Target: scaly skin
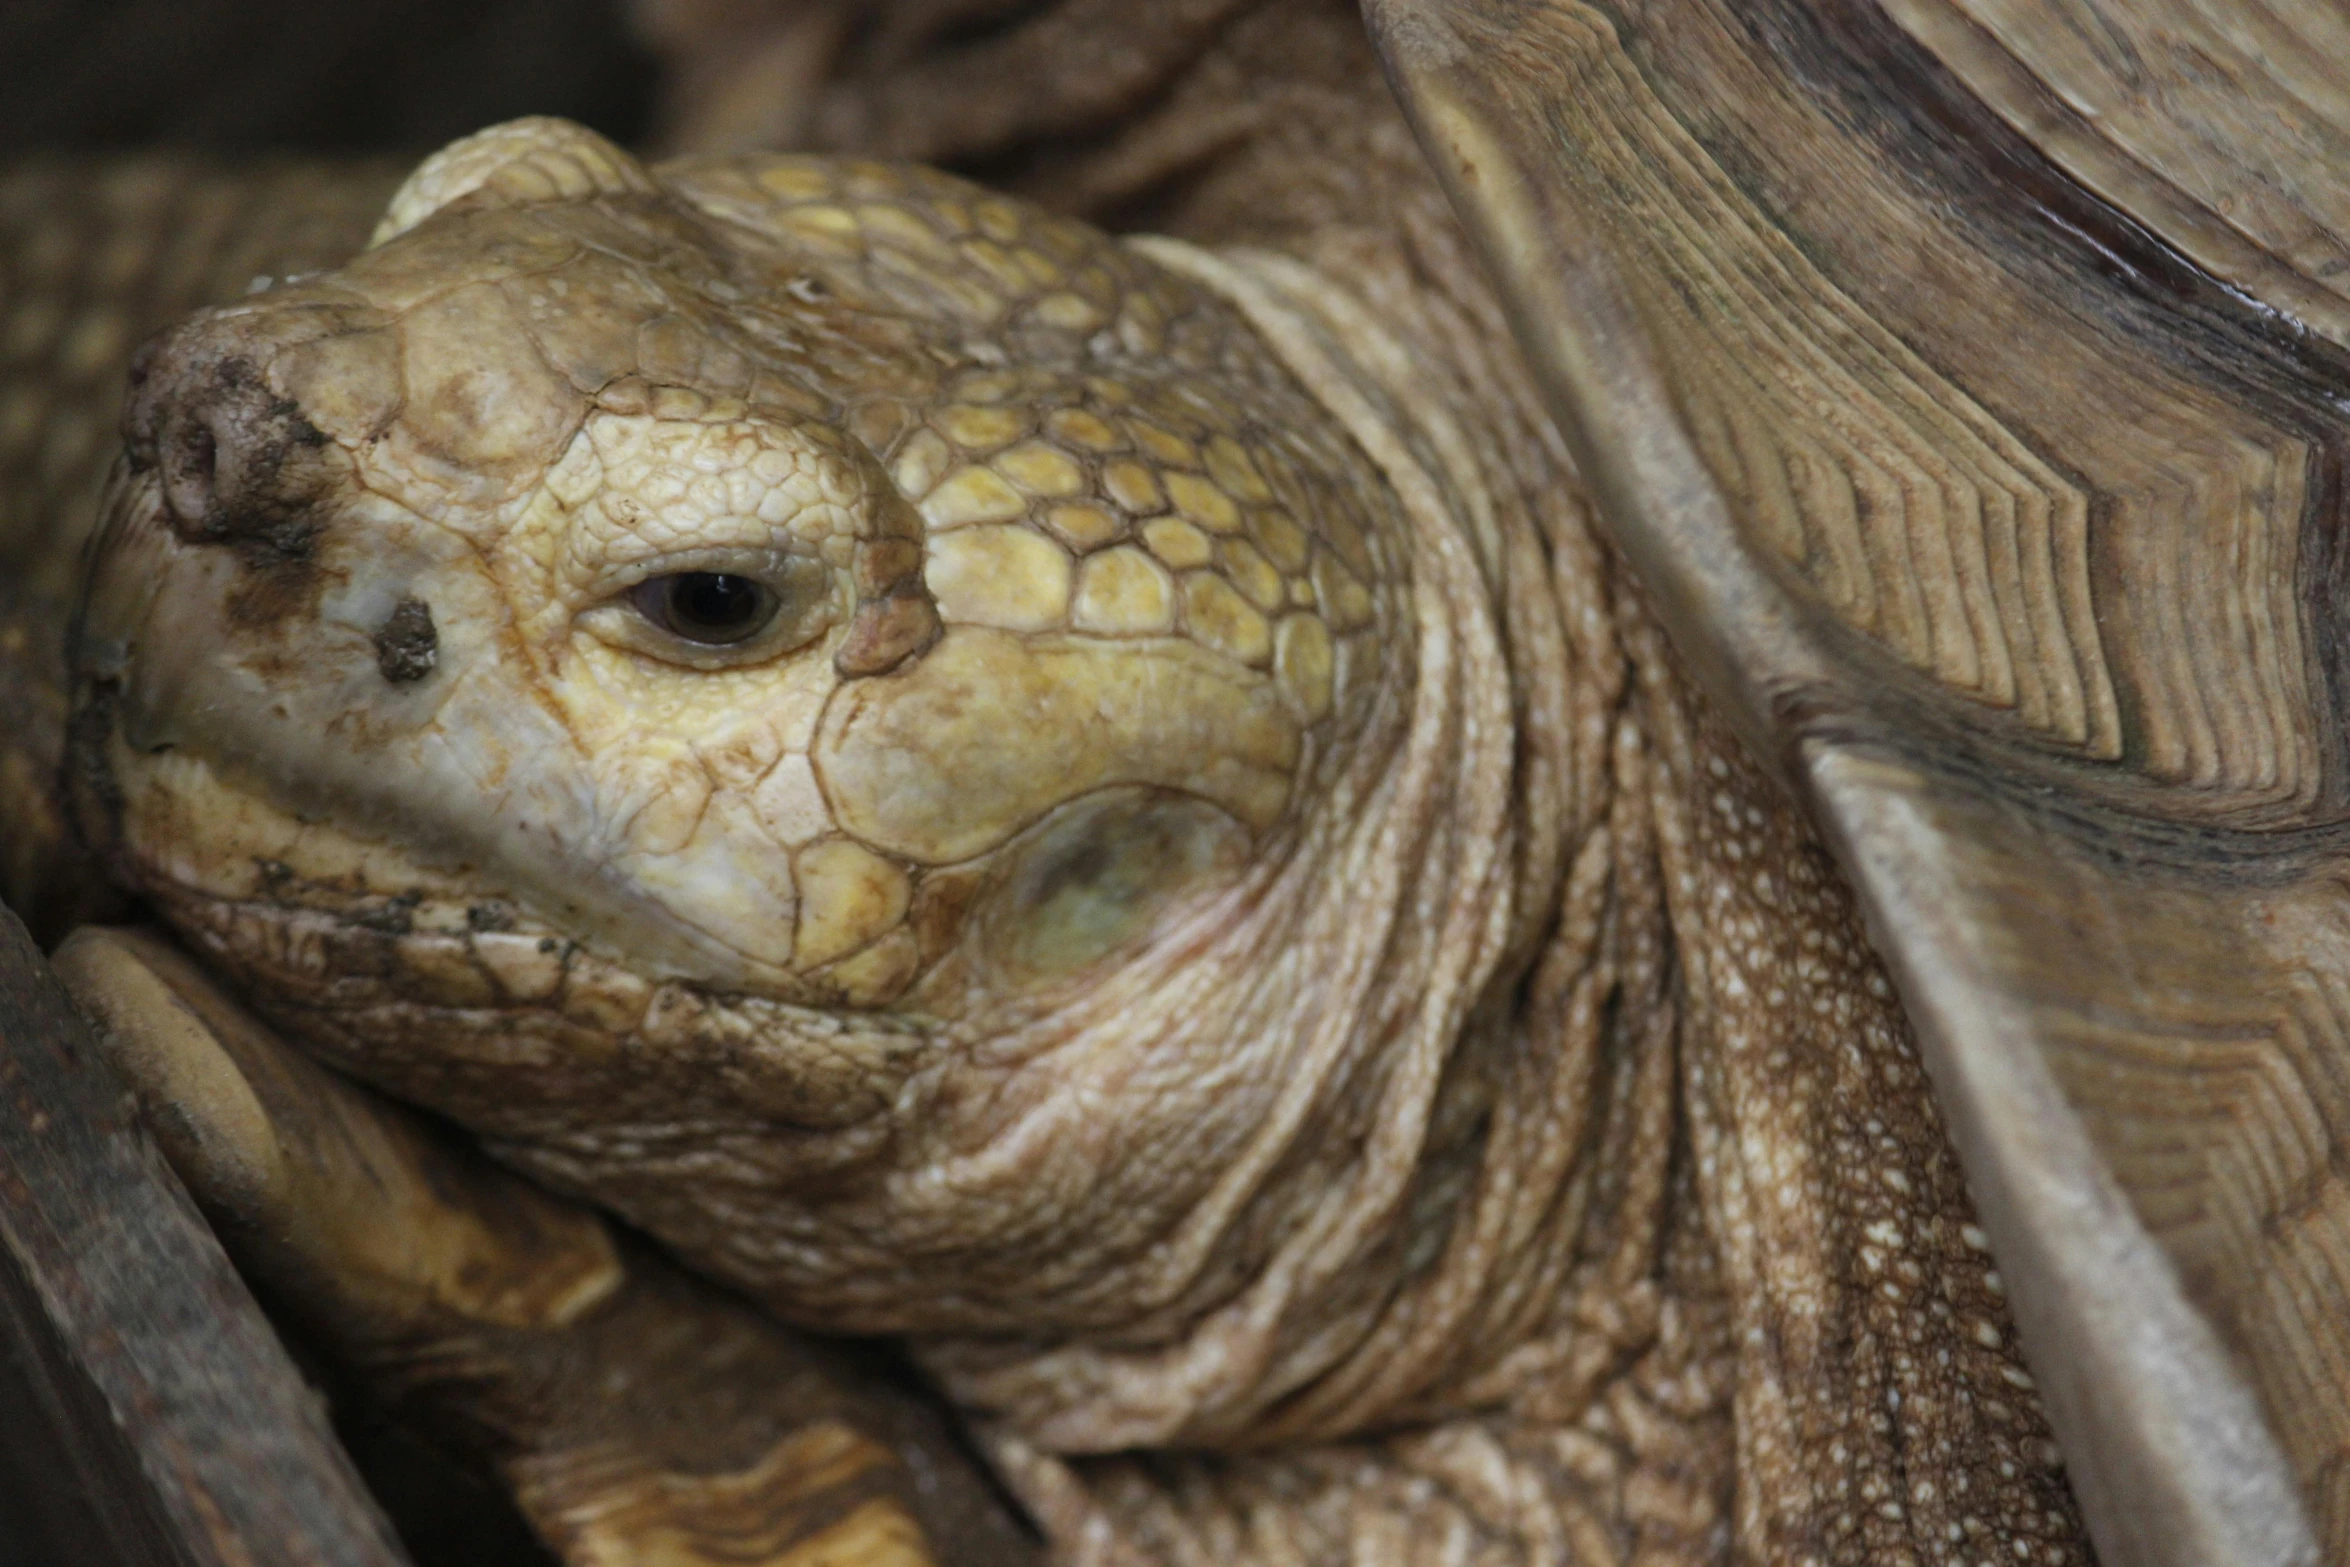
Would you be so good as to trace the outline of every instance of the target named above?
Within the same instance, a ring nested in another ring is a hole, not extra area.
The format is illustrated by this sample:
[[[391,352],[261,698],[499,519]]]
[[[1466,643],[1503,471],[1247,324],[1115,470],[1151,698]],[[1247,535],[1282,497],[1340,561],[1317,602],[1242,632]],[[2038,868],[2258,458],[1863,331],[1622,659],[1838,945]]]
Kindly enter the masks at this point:
[[[758,156],[645,168],[574,128],[530,121],[459,144],[412,178],[365,256],[191,322],[143,360],[80,647],[79,808],[121,871],[291,1034],[373,1083],[462,1120],[519,1168],[607,1205],[796,1322],[910,1337],[1070,1561],[2084,1559],[2085,1548],[1903,1023],[1811,834],[1693,701],[1600,550],[1485,300],[1340,242],[1291,254],[1126,243],[919,169]],[[681,642],[635,590],[645,580],[721,571],[770,585],[774,618],[731,651]]]

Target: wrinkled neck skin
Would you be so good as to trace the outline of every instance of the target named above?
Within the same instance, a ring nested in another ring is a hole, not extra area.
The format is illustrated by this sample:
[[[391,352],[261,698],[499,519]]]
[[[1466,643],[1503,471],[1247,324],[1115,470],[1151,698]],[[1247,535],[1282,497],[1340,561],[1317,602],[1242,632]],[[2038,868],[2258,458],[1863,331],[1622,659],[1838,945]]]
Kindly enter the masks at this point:
[[[1150,1051],[1167,1062],[1219,1062],[1191,1084],[1152,1084],[1146,1092],[1201,1097],[1178,1118],[1208,1117],[1227,1094],[1250,1105],[1233,1138],[1191,1168],[1215,1176],[1120,1282],[1129,1316],[1065,1340],[928,1338],[924,1356],[970,1404],[996,1412],[1024,1440],[1079,1453],[1141,1446],[1259,1444],[1343,1435],[1444,1409],[1456,1384],[1506,1357],[1527,1330],[1526,1290],[1553,1265],[1575,1215],[1568,1160],[1493,1169],[1517,1116],[1559,1111],[1547,1026],[1524,1016],[1516,993],[1552,929],[1566,872],[1558,733],[1568,719],[1569,688],[1519,674],[1559,666],[1563,629],[1535,522],[1448,408],[1412,396],[1428,350],[1386,329],[1338,279],[1270,251],[1214,253],[1163,241],[1136,241],[1147,255],[1227,299],[1354,440],[1394,493],[1398,554],[1412,565],[1410,662],[1392,667],[1379,738],[1323,807],[1300,850],[1297,914],[1275,943],[1255,931],[1194,976],[1226,975],[1229,994],[1193,1005],[1143,987],[1119,995],[1099,1026],[1112,1037],[1165,1027]],[[1081,1091],[1039,1106],[1038,1159],[1084,1141]],[[1134,1152],[1113,1146],[1102,1180]]]

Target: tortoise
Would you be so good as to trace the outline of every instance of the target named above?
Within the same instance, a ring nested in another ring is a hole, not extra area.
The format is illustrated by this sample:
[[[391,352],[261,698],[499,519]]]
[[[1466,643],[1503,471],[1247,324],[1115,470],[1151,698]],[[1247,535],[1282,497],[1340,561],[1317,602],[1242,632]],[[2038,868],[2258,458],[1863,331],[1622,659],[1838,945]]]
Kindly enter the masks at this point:
[[[456,1120],[513,1170],[620,1216],[698,1273],[809,1329],[902,1339],[1060,1558],[1073,1561],[2079,1561],[2320,1561],[2350,1550],[2341,1365],[2335,544],[2346,315],[2338,13],[2169,5],[1375,3],[1367,17],[1274,0],[1124,18],[1094,6],[830,32],[802,14],[709,101],[764,104],[760,135],[826,146],[644,162],[572,125],[518,121],[440,152],[403,183],[363,253],[196,317],[141,352],[76,636],[71,806],[105,862],[278,1034],[378,1089]],[[608,1560],[633,1519],[643,1560],[760,1534],[812,1456],[785,1451],[664,1492],[610,1455],[508,1472],[575,1560]],[[212,999],[233,1072],[193,1045],[125,1052],[213,1203],[278,1214],[237,1138],[327,1088]],[[529,1212],[470,1259],[526,1258],[510,1325],[559,1328],[621,1288],[598,1220],[504,1187]],[[347,1231],[263,1223],[253,1261],[365,1320]],[[101,1008],[176,959],[98,936],[60,954]],[[700,1322],[705,1298],[677,1280],[633,1320]],[[856,1549],[923,1548],[870,1512]]]

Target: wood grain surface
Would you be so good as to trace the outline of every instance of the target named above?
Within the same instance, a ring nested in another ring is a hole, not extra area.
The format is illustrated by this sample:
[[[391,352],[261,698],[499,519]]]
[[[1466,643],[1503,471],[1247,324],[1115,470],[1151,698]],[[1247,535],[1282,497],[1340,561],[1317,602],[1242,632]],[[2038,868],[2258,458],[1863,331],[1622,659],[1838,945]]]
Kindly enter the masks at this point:
[[[13,1440],[47,1456],[48,1483],[74,1487],[86,1501],[52,1509],[51,1534],[73,1531],[69,1560],[97,1567],[298,1564],[387,1567],[406,1559],[255,1301],[135,1121],[128,1100],[17,920],[0,912],[0,1325],[15,1338],[11,1357],[31,1395],[31,1406],[8,1411]]]

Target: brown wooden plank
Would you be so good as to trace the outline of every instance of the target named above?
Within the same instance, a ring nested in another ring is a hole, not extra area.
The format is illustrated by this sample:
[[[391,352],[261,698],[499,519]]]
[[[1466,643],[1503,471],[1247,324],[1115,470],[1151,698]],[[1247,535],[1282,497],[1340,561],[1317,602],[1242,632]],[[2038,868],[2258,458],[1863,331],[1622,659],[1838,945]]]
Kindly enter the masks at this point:
[[[0,910],[0,1327],[33,1409],[9,1412],[8,1423],[42,1433],[18,1449],[47,1454],[37,1484],[79,1488],[89,1506],[48,1500],[46,1530],[93,1528],[99,1537],[71,1542],[76,1567],[122,1564],[385,1567],[407,1560],[255,1301],[138,1124],[120,1087],[17,918]]]

